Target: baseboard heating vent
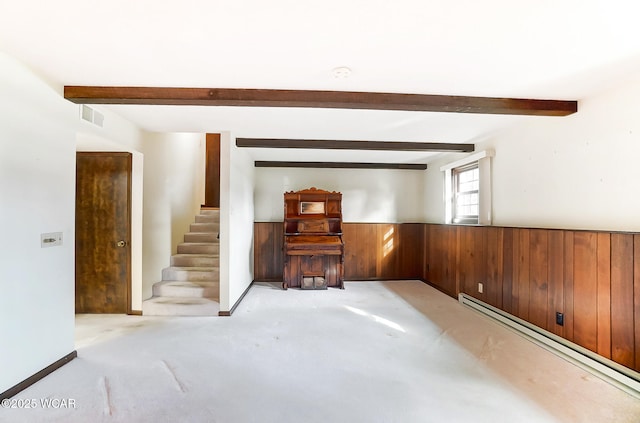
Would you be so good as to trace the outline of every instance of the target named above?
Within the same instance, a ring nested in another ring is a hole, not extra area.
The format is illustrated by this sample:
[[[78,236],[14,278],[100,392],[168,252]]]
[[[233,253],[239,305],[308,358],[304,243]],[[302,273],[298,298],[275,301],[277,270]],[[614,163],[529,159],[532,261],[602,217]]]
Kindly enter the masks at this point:
[[[459,302],[491,318],[522,336],[564,359],[578,366],[635,397],[640,399],[640,373],[636,372],[569,341],[503,311],[466,294],[459,293]]]

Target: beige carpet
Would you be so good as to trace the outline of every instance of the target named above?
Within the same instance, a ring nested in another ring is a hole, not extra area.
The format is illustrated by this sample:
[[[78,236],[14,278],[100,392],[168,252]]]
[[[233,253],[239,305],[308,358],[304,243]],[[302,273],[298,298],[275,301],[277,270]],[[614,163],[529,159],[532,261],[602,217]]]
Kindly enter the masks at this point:
[[[231,318],[193,317],[77,316],[77,349],[80,357],[14,398],[39,402],[33,409],[0,409],[1,422],[414,422],[640,422],[640,401],[504,328],[421,282],[406,281],[398,282],[347,282],[345,290],[310,291],[280,290],[276,284],[255,284]],[[71,400],[75,408],[43,408],[43,400]]]

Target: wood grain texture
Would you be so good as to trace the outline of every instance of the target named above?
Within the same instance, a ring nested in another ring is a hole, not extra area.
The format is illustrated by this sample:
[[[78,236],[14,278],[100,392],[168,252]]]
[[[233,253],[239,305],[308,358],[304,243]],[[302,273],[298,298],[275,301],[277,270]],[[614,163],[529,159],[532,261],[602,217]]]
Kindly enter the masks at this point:
[[[131,308],[131,253],[130,249],[131,229],[131,182],[132,160],[130,153],[77,152],[76,157],[76,218],[75,241],[76,266],[75,275],[75,301],[76,313],[127,313]]]
[[[573,292],[574,306],[574,330],[574,342],[597,353],[597,234],[592,232],[574,232],[574,288]]]
[[[421,279],[424,281],[429,281],[429,267],[430,247],[430,234],[432,225],[424,224],[423,234],[422,265],[422,275]]]
[[[457,271],[459,290],[481,300],[486,301],[486,290],[480,293],[478,287],[478,283],[485,283],[486,262],[485,261],[485,238],[486,228],[483,227],[463,226],[458,227]]]
[[[329,169],[333,168],[344,169],[380,169],[403,170],[417,170],[421,171],[427,169],[427,164],[399,163],[382,163],[360,162],[312,162],[290,161],[255,161],[253,166],[264,168],[308,168]]]
[[[503,310],[514,315],[517,313],[514,311],[513,300],[514,260],[514,228],[503,228],[503,281],[502,294]]]
[[[423,266],[422,253],[424,225],[419,224],[342,223],[345,257],[344,270],[345,280],[415,279],[421,279]],[[284,263],[282,250],[283,246],[283,222],[254,222],[254,281],[281,281]]]
[[[529,290],[529,321],[537,326],[547,330],[551,329],[548,325],[548,314],[550,314],[548,309],[549,295],[548,273],[549,259],[548,247],[549,237],[549,230],[531,229],[529,235],[529,275],[530,279]]]
[[[383,279],[393,279],[399,268],[400,255],[399,251],[400,239],[399,228],[393,224],[377,224],[377,233],[375,245],[377,246],[376,251],[377,264],[376,269],[376,274]]]
[[[564,336],[564,326],[556,324],[556,312],[560,312],[564,314],[565,324],[566,326],[566,313],[564,297],[564,236],[565,232],[560,230],[551,230],[548,234],[548,297],[548,303],[547,326],[548,330],[559,336]]]
[[[254,281],[268,281],[281,282],[283,277],[283,268],[284,258],[283,249],[284,241],[283,222],[254,222]]]
[[[424,225],[416,223],[406,223],[402,224],[398,224],[399,243],[398,247],[399,257],[397,273],[400,279],[417,279],[421,278],[421,271],[423,267],[423,260],[424,256],[421,249],[423,242],[423,231]]]
[[[611,359],[630,368],[636,367],[635,354],[634,293],[634,236],[630,234],[611,234],[611,267],[610,292],[610,296],[605,296],[610,302],[610,315],[604,317],[609,317],[610,321],[609,329],[599,326],[598,331],[599,337],[602,331],[610,336]]]
[[[423,243],[423,224],[386,224],[378,223],[376,224],[344,224],[346,225],[359,225],[359,244],[356,248],[360,251],[357,257],[352,257],[355,262],[349,262],[345,257],[345,272],[347,265],[359,270],[364,268],[365,272],[353,275],[354,279],[420,279],[423,265],[422,260],[421,247]]]
[[[514,230],[514,284],[513,288],[514,296],[515,315],[525,320],[529,321],[530,291],[530,259],[529,255],[530,243],[530,229],[519,228]]]
[[[291,107],[387,110],[495,114],[549,116],[565,116],[577,112],[577,101],[482,97],[363,92],[300,90],[201,88],[85,86],[64,86],[64,95],[66,99],[78,104],[117,104],[162,105],[229,106],[258,107]]]
[[[214,134],[208,133],[206,136],[206,149],[205,172],[205,207],[220,207],[220,134]]]
[[[437,152],[472,152],[476,149],[474,144],[464,143],[411,142],[393,141],[342,140],[293,139],[267,138],[236,138],[236,147],[247,148],[271,148],[304,149],[343,150],[372,151],[409,151],[420,152],[424,151]],[[271,163],[269,162],[259,162],[262,163]]]
[[[428,273],[428,277],[427,281],[442,291],[457,299],[458,289],[456,282],[457,278],[456,274],[457,238],[457,227],[446,225],[431,225],[429,232],[429,255],[426,257]]]
[[[611,243],[611,234],[605,233],[598,233],[597,236],[597,353],[607,358],[611,358],[611,330],[612,324],[611,317],[611,260],[612,256]]]
[[[450,251],[455,250],[454,278],[467,293],[486,302],[613,360],[636,371],[640,365],[640,234],[606,232],[488,227],[459,226],[426,224],[424,244],[425,263],[423,272],[425,279],[444,292],[455,298],[454,285],[447,274]],[[484,297],[476,291],[476,268],[484,273],[486,291]],[[478,248],[484,249],[479,267],[475,267],[477,258],[474,251]],[[556,325],[555,312],[564,313],[564,325]],[[500,297],[502,304],[496,305],[495,297]],[[494,293],[493,286],[497,280],[499,285]]]
[[[563,329],[565,338],[571,341],[574,341],[574,255],[575,233],[572,231],[566,231],[564,235],[564,285],[563,290],[565,294],[564,301],[565,306],[564,321],[564,329]]]
[[[634,234],[634,278],[633,282],[634,288],[634,319],[633,317],[635,332],[635,365],[634,367],[636,371],[640,371],[640,234]]]
[[[504,228],[487,227],[485,237],[485,258],[487,266],[485,270],[485,302],[499,308],[503,308],[502,299],[503,288],[504,246]]]
[[[345,245],[345,266],[344,268],[346,280],[375,280],[377,276],[378,249],[377,238],[378,229],[376,225],[355,223],[343,223],[343,241]]]

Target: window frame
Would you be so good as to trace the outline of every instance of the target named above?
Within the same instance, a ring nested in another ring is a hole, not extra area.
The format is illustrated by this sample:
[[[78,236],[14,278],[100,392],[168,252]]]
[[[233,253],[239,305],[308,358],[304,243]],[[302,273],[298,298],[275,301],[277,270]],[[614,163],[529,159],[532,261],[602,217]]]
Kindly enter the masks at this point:
[[[459,224],[479,224],[480,208],[480,169],[478,160],[470,163],[451,169],[452,185],[452,193],[451,197],[452,205],[452,223]],[[477,199],[476,208],[476,213],[472,215],[458,215],[458,203],[461,195],[475,194]],[[477,189],[473,190],[460,191],[460,176],[465,173],[473,170],[477,170],[478,178],[473,180],[477,182]]]
[[[492,162],[496,152],[492,149],[488,149],[481,151],[472,153],[463,158],[441,166],[440,170],[443,174],[444,224],[454,224],[483,225],[488,226],[492,225],[493,216],[492,197]],[[459,222],[453,222],[453,205],[454,207],[453,194],[454,190],[452,172],[454,169],[473,164],[477,162],[479,171],[478,214],[477,221],[471,223]]]

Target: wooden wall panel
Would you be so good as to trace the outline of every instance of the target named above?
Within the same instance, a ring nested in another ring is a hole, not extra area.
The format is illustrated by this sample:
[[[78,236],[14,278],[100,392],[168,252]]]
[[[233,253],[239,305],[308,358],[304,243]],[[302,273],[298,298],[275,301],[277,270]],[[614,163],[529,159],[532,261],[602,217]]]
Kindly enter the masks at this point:
[[[345,264],[344,268],[345,276],[345,280],[374,280],[377,276],[377,254],[378,242],[377,237],[378,231],[377,226],[369,224],[349,223],[343,223],[342,227],[343,231],[343,241],[345,245]]]
[[[424,224],[409,224],[343,223],[343,240],[345,244],[345,280],[411,279],[421,279],[423,271],[423,241]]]
[[[514,228],[504,228],[503,233],[503,274],[502,272],[503,281],[502,294],[503,310],[507,312],[515,315],[513,304],[513,290],[514,268]]]
[[[283,247],[284,241],[283,222],[254,222],[254,281],[282,281],[283,275]]]
[[[574,324],[574,342],[597,353],[597,234],[592,232],[574,232]]]
[[[552,230],[548,234],[548,302],[547,325],[547,330],[559,336],[564,336],[564,326],[556,324],[556,312],[560,312],[564,314],[565,324],[566,326],[567,313],[566,313],[564,297],[564,231]]]
[[[485,260],[485,239],[486,228],[470,226],[468,227],[460,226],[457,232],[458,241],[457,258],[457,271],[459,290],[484,301],[486,300],[486,292],[480,293],[478,287],[478,283],[485,283],[485,271],[486,267]]]
[[[458,291],[456,271],[457,239],[458,227],[447,225],[434,225],[430,228],[429,235],[429,254],[426,259],[427,275],[427,281],[452,297],[457,298]]]
[[[631,368],[635,367],[635,346],[634,307],[634,236],[630,234],[611,234],[611,262],[610,297],[606,295],[606,299],[610,301],[610,327],[599,326],[598,333],[599,338],[602,331],[609,334],[611,358],[615,361]],[[605,294],[603,289],[599,294]]]
[[[530,229],[515,229],[514,234],[514,283],[513,287],[515,315],[525,320],[529,321],[530,282],[530,263],[529,259],[530,239]]]
[[[499,308],[503,307],[502,301],[503,277],[503,255],[504,247],[503,242],[504,228],[487,227],[485,234],[485,260],[487,266],[485,270],[485,302]]]
[[[529,252],[529,275],[530,279],[529,290],[529,321],[534,324],[546,330],[551,329],[548,325],[549,304],[549,291],[548,276],[549,255],[548,251],[549,245],[549,231],[536,229],[530,231],[529,238],[530,245]]]
[[[605,357],[611,358],[611,267],[611,235],[607,233],[598,233],[597,236],[597,353]]]
[[[575,233],[571,231],[566,231],[564,235],[564,288],[563,288],[565,295],[564,301],[565,305],[564,312],[564,326],[563,330],[565,338],[571,341],[574,341],[574,272],[574,255]]]
[[[634,288],[634,311],[635,345],[635,367],[636,371],[640,371],[640,234],[636,234],[634,237],[634,282],[633,280]]]
[[[617,362],[632,369],[640,370],[640,234],[519,228],[479,227],[426,224],[423,244],[425,260],[423,274],[426,280],[456,298],[458,289]],[[564,314],[564,325],[556,324],[556,311]],[[477,283],[484,280],[485,294],[477,293]]]
[[[395,224],[377,224],[377,256],[376,278],[385,279],[399,279],[398,275],[400,266],[400,261],[399,246],[401,243],[399,229]]]
[[[220,142],[221,134],[217,133],[215,134],[207,133],[205,140],[205,201],[204,206],[220,208]]]
[[[424,224],[408,223],[406,224],[397,224],[400,242],[398,246],[399,254],[399,262],[398,277],[401,279],[417,279],[421,278],[423,265],[424,255],[421,248],[423,244],[424,230]]]
[[[422,235],[423,239],[422,262],[422,269],[421,278],[424,282],[428,280],[428,258],[430,254],[430,245],[429,241],[431,228],[431,225],[425,224],[423,227],[423,231]]]

